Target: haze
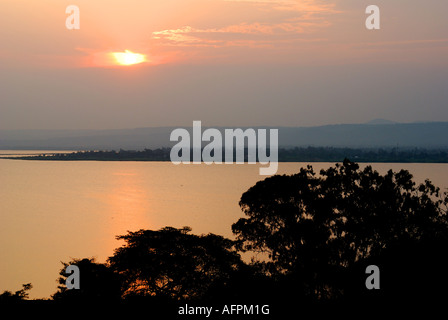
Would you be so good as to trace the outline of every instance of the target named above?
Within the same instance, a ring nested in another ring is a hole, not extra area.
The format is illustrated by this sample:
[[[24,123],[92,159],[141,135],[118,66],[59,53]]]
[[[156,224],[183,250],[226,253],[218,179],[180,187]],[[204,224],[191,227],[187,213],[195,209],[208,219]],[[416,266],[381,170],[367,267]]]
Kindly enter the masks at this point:
[[[448,121],[448,94],[446,89],[448,74],[448,26],[445,15],[448,10],[448,3],[440,0],[416,1],[412,0],[374,1],[381,9],[381,30],[368,31],[365,27],[365,9],[372,1],[356,0],[253,1],[249,0],[172,0],[160,1],[76,0],[69,3],[58,0],[39,2],[31,0],[1,0],[0,8],[0,129],[113,129],[164,126],[191,126],[192,120],[201,120],[205,126],[309,126],[340,123],[359,123],[379,118],[402,122],[427,121]],[[132,66],[118,66],[105,58],[110,52],[122,52],[126,50],[146,55],[148,61]],[[78,5],[81,15],[81,30],[67,30],[65,26],[65,8],[70,4]]]

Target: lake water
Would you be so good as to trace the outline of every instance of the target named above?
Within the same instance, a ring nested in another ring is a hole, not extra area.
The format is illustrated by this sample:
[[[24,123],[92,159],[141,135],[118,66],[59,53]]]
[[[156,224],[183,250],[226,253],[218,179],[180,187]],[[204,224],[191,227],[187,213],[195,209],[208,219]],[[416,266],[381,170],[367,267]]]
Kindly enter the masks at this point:
[[[214,233],[232,238],[231,225],[243,216],[238,204],[241,194],[265,176],[259,176],[258,165],[174,165],[169,162],[99,162],[29,161],[0,159],[0,293],[6,290],[15,291],[21,289],[21,284],[31,282],[34,287],[29,294],[31,298],[47,298],[56,291],[58,274],[62,266],[60,261],[68,261],[72,258],[96,257],[99,262],[104,262],[122,242],[116,241],[115,236],[142,229],[157,229],[167,226],[179,227],[190,226],[195,234]],[[403,168],[411,172],[418,183],[428,178],[441,188],[448,188],[448,164],[372,164],[374,168],[384,174],[389,168],[397,171]],[[308,163],[280,163],[278,174],[292,174]],[[333,163],[311,163],[316,171],[333,165]],[[368,164],[359,164],[363,167]]]

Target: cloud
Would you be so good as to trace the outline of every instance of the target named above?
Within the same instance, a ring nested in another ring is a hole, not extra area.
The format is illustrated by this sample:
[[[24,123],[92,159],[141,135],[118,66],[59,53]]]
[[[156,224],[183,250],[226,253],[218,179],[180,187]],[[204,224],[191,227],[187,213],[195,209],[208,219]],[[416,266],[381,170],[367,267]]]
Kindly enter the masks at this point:
[[[328,3],[328,1],[310,0],[223,0],[227,2],[254,3],[260,5],[266,5],[271,6],[271,8],[275,10],[294,11],[320,12],[334,12],[334,4]]]
[[[264,20],[258,17],[255,21],[253,16],[248,15],[241,18],[241,22],[218,27],[201,28],[190,25],[186,25],[173,29],[160,30],[152,32],[152,39],[158,44],[170,46],[208,47],[239,46],[259,46],[274,45],[285,40],[294,41],[315,41],[311,36],[316,32],[331,25],[328,15],[337,13],[333,5],[326,2],[311,0],[304,1],[256,0],[224,0],[224,2],[250,4],[254,10],[268,11]]]

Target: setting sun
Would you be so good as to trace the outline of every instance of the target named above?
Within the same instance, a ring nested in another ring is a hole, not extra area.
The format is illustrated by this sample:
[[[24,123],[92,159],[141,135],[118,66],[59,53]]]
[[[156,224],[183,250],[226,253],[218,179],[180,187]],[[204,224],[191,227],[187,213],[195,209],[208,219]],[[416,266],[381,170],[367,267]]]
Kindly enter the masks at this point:
[[[125,50],[125,52],[117,52],[113,53],[113,55],[117,63],[121,65],[132,65],[141,63],[146,61],[146,56],[142,54],[134,53],[128,50]]]

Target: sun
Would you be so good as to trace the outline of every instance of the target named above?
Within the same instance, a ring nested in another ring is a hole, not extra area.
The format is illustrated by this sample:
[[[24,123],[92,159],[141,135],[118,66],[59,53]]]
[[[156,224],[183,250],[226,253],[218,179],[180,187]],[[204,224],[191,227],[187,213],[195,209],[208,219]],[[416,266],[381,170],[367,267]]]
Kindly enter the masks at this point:
[[[117,63],[121,65],[132,65],[142,63],[146,61],[146,56],[142,54],[134,53],[128,50],[125,50],[125,52],[116,52],[112,53]]]

